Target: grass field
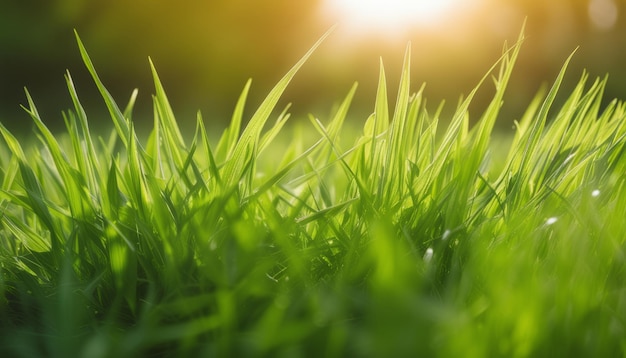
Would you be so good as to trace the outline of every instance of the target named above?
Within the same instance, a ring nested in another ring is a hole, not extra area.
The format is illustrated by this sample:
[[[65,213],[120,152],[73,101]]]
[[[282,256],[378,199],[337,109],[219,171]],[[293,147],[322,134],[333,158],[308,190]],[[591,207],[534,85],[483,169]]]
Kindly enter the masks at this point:
[[[494,99],[480,118],[470,118],[467,111],[475,91],[460,100],[453,118],[440,118],[440,111],[427,111],[421,87],[415,93],[410,84],[410,51],[408,47],[395,104],[388,101],[385,73],[381,62],[378,91],[370,118],[350,121],[364,124],[358,131],[344,127],[355,85],[329,120],[311,117],[308,126],[283,127],[289,117],[286,109],[275,119],[275,107],[286,86],[314,49],[315,45],[273,88],[248,122],[241,118],[250,83],[245,86],[230,123],[218,142],[212,142],[199,114],[195,136],[183,138],[154,67],[154,126],[147,140],[139,141],[131,116],[134,98],[121,109],[103,86],[80,40],[79,48],[110,112],[113,128],[109,136],[90,133],[89,122],[68,73],[67,84],[75,108],[65,113],[67,133],[54,136],[45,125],[29,95],[27,111],[35,123],[36,140],[25,144],[0,125],[0,164],[0,355],[4,357],[196,357],[200,356],[335,357],[360,356],[385,357],[532,357],[555,356],[617,357],[626,355],[626,104],[616,100],[603,107],[602,97],[606,79],[590,79],[584,73],[575,88],[560,88],[567,63],[550,88],[538,94],[518,123],[511,144],[504,151],[493,130],[522,41],[507,48],[479,86],[495,85]],[[554,105],[557,91],[569,94],[563,105]]]

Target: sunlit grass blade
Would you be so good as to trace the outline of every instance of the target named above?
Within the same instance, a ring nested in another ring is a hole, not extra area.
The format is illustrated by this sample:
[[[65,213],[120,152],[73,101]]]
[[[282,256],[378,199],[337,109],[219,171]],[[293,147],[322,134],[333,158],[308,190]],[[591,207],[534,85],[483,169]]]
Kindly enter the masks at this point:
[[[224,166],[222,177],[227,187],[232,186],[240,180],[243,174],[243,166],[249,160],[249,156],[255,152],[251,149],[257,145],[261,131],[283,92],[296,73],[321,43],[330,33],[331,29],[318,40],[313,46],[292,68],[277,84],[270,92],[258,108],[243,131],[233,151],[233,155],[229,159]]]
[[[114,124],[125,147],[128,147],[128,142],[130,135],[130,128],[128,120],[124,116],[124,115],[120,110],[115,101],[102,82],[97,74],[94,66],[77,32],[75,32],[76,39],[77,41],[82,59],[93,79],[100,93],[103,98],[108,109]]]
[[[513,206],[520,201],[526,200],[528,195],[532,195],[535,189],[535,183],[536,177],[532,175],[537,154],[543,152],[538,146],[548,119],[548,114],[555,100],[569,63],[573,55],[573,52],[567,59],[552,86],[534,116],[524,116],[529,123],[522,123],[518,130],[520,131],[520,144],[516,149],[515,157],[510,160],[508,169],[512,174],[507,184],[508,190],[511,194],[510,201],[507,197],[507,203],[509,200]]]
[[[198,111],[197,120],[197,129],[196,133],[201,136],[202,147],[205,154],[204,159],[208,160],[208,164],[209,164],[207,169],[211,175],[210,179],[215,179],[214,182],[219,184],[221,181],[220,176],[215,157],[211,148],[208,137],[201,114]],[[209,181],[213,182],[213,180]]]
[[[274,125],[260,138],[260,143],[258,152],[259,156],[274,140],[290,117],[290,115],[287,111],[289,110],[290,105],[288,105],[280,114]]]
[[[242,120],[243,122],[243,117],[245,105],[251,85],[252,81],[250,78],[246,83],[239,97],[233,112],[229,127],[224,132],[217,146],[216,153],[217,158],[222,158],[223,161],[231,157],[240,135]]]
[[[152,60],[149,60],[156,93],[153,97],[155,105],[155,116],[158,116],[158,123],[155,124],[155,127],[162,126],[159,136],[155,139],[158,143],[163,145],[165,155],[171,158],[173,168],[178,168],[182,167],[184,154],[183,152],[186,147],[172,109],[166,95]]]
[[[66,82],[74,107],[78,121],[76,128],[76,132],[73,138],[75,145],[75,153],[79,166],[79,170],[86,174],[90,186],[94,191],[97,187],[96,184],[98,179],[103,177],[100,166],[99,160],[89,127],[87,115],[80,101],[70,74],[68,70],[66,74]]]
[[[392,121],[388,129],[386,154],[384,160],[385,165],[382,166],[381,180],[382,186],[378,190],[379,196],[388,200],[397,200],[396,194],[403,194],[403,186],[405,183],[404,175],[405,171],[408,147],[405,136],[405,126],[408,122],[407,115],[409,108],[410,86],[410,79],[411,47],[409,43],[406,49],[395,108]],[[389,206],[391,202],[385,202],[383,206]]]
[[[87,191],[86,185],[87,181],[83,174],[91,170],[82,171],[78,170],[70,165],[69,160],[64,153],[56,139],[41,119],[30,94],[26,91],[28,101],[30,108],[26,110],[31,116],[42,136],[42,140],[45,146],[49,151],[53,159],[55,167],[62,179],[62,182],[71,212],[76,219],[83,220],[92,220],[93,213],[95,209],[92,202],[83,194]],[[83,153],[79,153],[79,157],[83,158]]]

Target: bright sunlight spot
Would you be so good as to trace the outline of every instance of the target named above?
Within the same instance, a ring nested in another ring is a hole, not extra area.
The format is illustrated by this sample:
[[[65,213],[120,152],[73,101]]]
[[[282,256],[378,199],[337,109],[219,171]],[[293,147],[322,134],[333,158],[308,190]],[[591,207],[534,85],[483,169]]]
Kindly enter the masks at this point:
[[[458,0],[326,0],[325,8],[327,12],[339,17],[341,24],[356,32],[374,32],[391,35],[418,27],[434,27],[449,21],[453,13],[457,11],[462,2]]]
[[[432,248],[428,248],[425,253],[423,257],[424,262],[428,263],[429,262],[431,261],[434,253],[434,251]]]

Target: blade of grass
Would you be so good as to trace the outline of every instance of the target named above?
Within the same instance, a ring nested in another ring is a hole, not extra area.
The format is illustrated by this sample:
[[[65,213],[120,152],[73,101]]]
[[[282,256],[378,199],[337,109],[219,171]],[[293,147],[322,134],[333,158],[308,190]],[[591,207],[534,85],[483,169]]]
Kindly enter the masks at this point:
[[[75,31],[75,35],[83,61],[86,66],[103,98],[119,135],[125,147],[128,148],[130,135],[129,121],[126,119],[113,98],[104,85],[97,74],[94,66],[79,36],[77,31]]]
[[[233,151],[233,155],[229,159],[224,165],[222,177],[226,187],[234,186],[242,177],[244,164],[250,159],[245,155],[254,154],[251,150],[256,145],[263,127],[285,89],[296,73],[317,48],[330,33],[332,29],[322,36],[313,46],[277,84],[270,92],[254,114],[242,134]]]

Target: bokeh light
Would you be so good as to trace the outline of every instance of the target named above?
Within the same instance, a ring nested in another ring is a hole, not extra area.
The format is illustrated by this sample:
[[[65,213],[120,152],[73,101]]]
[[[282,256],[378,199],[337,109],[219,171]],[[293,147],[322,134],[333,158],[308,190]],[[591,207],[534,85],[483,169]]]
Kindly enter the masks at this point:
[[[609,30],[615,26],[617,22],[618,18],[618,9],[617,5],[614,0],[590,0],[588,6],[589,12],[589,16],[592,23],[595,27],[601,30]]]

